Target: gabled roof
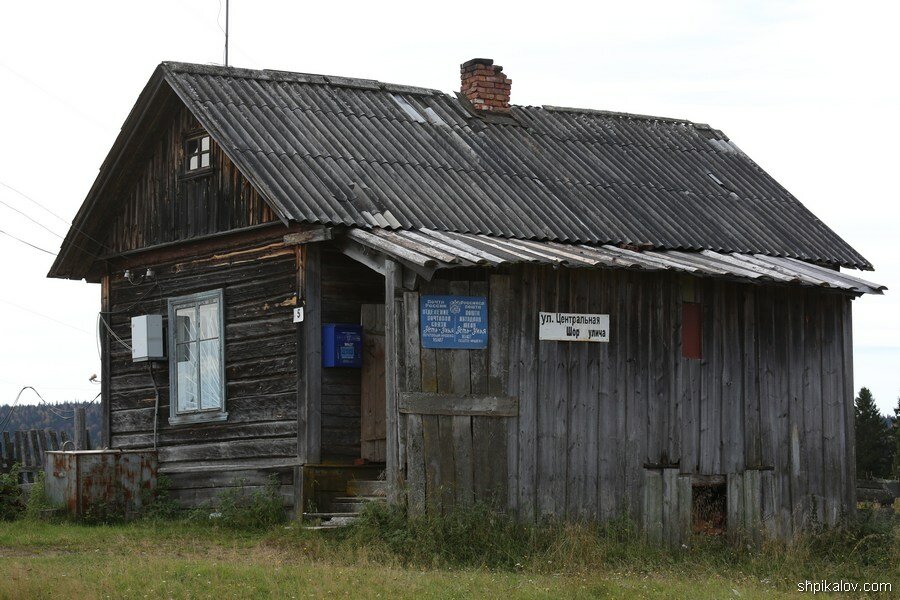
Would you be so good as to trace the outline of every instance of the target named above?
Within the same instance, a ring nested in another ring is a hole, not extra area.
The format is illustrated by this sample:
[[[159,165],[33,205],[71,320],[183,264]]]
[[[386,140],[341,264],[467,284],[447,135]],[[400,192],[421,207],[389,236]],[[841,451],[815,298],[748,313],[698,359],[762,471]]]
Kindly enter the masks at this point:
[[[434,90],[337,77],[162,62],[151,80],[163,81],[189,109],[283,220],[365,228],[418,229],[573,243],[624,245],[661,250],[713,251],[793,258],[824,265],[871,269],[871,264],[824,224],[717,129],[683,120],[579,109],[513,106],[509,118],[479,117],[468,110],[465,100]],[[79,253],[67,240],[50,275],[65,276],[66,252]],[[89,231],[90,205],[94,189],[73,224]],[[108,157],[98,181],[115,165]]]

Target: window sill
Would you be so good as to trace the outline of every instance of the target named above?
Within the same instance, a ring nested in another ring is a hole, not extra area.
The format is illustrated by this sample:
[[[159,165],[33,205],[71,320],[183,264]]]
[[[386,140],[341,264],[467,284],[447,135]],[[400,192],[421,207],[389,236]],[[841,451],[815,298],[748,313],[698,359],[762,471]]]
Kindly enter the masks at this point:
[[[187,181],[200,178],[206,177],[213,174],[216,170],[212,167],[208,167],[206,168],[199,169],[192,171],[186,172],[182,172],[178,177],[179,181]]]
[[[213,413],[200,413],[170,416],[168,421],[170,425],[180,425],[204,423],[217,422],[222,422],[227,420],[228,416],[228,412],[217,412]]]

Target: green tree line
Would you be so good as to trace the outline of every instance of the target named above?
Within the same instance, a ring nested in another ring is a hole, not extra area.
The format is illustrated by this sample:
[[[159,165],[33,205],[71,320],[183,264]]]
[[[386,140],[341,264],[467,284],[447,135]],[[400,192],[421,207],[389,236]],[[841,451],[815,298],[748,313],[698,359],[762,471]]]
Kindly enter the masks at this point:
[[[881,414],[869,389],[862,386],[855,400],[856,469],[858,478],[900,478],[900,397],[893,417],[887,417]]]

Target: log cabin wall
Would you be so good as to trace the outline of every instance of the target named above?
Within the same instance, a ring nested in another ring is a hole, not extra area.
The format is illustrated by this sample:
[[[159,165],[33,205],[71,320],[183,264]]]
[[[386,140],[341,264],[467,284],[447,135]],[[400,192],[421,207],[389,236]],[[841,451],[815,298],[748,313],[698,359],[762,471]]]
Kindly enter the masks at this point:
[[[321,415],[321,457],[324,462],[352,462],[361,456],[360,438],[361,378],[360,368],[322,368]],[[336,250],[324,246],[321,259],[321,289],[322,323],[341,323],[360,324],[362,304],[384,304],[384,278],[380,274],[345,256]]]
[[[109,314],[104,315],[116,336],[127,342],[131,339],[130,317],[145,314],[167,314],[167,299],[209,290],[223,289],[225,334],[225,409],[229,415],[226,422],[169,425],[169,361],[153,362],[153,374],[159,394],[158,441],[160,471],[169,477],[173,499],[191,506],[213,498],[225,488],[242,483],[251,490],[263,485],[272,473],[278,475],[286,507],[293,507],[293,465],[298,464],[297,326],[292,323],[292,310],[296,303],[298,277],[297,250],[282,243],[283,230],[278,229],[267,239],[260,233],[253,236],[232,236],[200,249],[181,250],[166,257],[131,258],[132,265],[155,268],[156,281],[132,286],[118,269],[109,275]],[[115,448],[149,448],[153,446],[154,386],[147,363],[133,363],[129,349],[112,339],[109,343],[109,407],[110,447]]]
[[[136,169],[133,179],[119,192],[118,211],[109,224],[109,235],[105,244],[110,251],[121,252],[189,239],[275,221],[276,217],[271,209],[215,143],[211,141],[211,173],[190,176],[184,172],[184,138],[202,130],[196,119],[183,104],[178,103],[168,127],[158,135],[158,141],[143,164]]]
[[[674,539],[690,524],[691,484],[715,479],[728,485],[729,530],[760,524],[770,535],[785,538],[814,520],[831,524],[854,507],[853,407],[850,296],[811,288],[751,285],[665,274],[634,273],[622,270],[574,270],[522,266],[501,274],[449,274],[422,285],[420,291],[403,293],[394,335],[398,341],[399,448],[411,511],[439,512],[462,503],[492,499],[526,519],[546,517],[609,519],[626,513]],[[486,351],[421,349],[419,337],[419,295],[448,293],[489,297],[489,345]],[[538,341],[538,311],[610,314],[610,343]],[[702,359],[683,358],[681,348],[681,309],[684,301],[700,303],[702,318]]]

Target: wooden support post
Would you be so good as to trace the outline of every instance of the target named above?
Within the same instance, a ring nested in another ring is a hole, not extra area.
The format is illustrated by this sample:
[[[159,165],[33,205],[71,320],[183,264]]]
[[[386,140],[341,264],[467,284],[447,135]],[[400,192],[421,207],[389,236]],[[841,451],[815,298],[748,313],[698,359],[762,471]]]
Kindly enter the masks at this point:
[[[77,407],[74,412],[74,441],[75,451],[87,449],[86,431],[85,409],[82,407]]]
[[[398,342],[396,326],[397,320],[396,315],[395,292],[401,283],[402,267],[393,260],[387,259],[385,265],[385,378],[386,392],[385,397],[386,419],[386,476],[388,484],[388,501],[393,504],[399,503],[401,483],[399,477],[399,442],[398,427],[399,417],[397,396],[398,388]]]
[[[110,389],[111,370],[110,366],[111,344],[111,337],[106,327],[100,327],[101,353],[101,432],[100,447],[111,447]],[[111,304],[110,289],[110,277],[107,273],[101,280],[101,316],[111,327],[110,308]],[[87,449],[85,446],[77,449]],[[76,443],[80,438],[76,436]]]
[[[304,388],[298,395],[300,399],[299,413],[300,429],[298,433],[300,440],[299,454],[301,462],[308,464],[318,464],[321,460],[321,398],[322,376],[321,339],[321,261],[320,246],[310,243],[303,248],[302,274],[303,298],[305,313],[302,331],[297,343],[302,342],[301,358],[303,373],[303,381],[298,383]]]

